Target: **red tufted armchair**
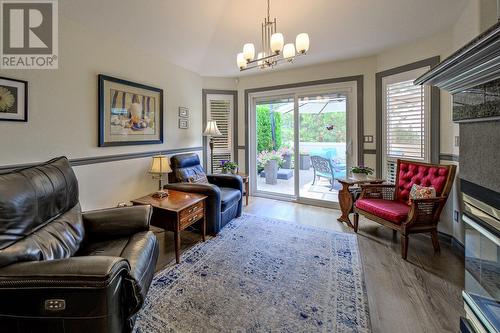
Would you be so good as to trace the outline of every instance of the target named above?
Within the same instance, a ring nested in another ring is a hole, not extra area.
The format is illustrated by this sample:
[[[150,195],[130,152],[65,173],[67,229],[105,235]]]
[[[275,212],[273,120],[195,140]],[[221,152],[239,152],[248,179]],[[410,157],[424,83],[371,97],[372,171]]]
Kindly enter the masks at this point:
[[[455,165],[436,165],[403,160],[398,160],[395,185],[385,184],[363,185],[361,194],[354,207],[354,231],[358,232],[359,214],[401,233],[402,253],[403,260],[407,258],[409,235],[413,233],[419,233],[430,232],[434,249],[437,253],[440,249],[437,234],[437,225],[440,214],[445,204],[453,183],[456,170]],[[436,193],[436,198],[424,199],[412,199],[412,203],[408,205],[409,194],[413,184],[435,187]]]

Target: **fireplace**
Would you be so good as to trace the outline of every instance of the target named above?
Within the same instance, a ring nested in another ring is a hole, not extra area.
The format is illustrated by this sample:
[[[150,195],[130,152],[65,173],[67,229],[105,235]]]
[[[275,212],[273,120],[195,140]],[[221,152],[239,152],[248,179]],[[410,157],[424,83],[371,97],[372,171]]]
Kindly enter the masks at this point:
[[[462,219],[464,225],[465,243],[465,283],[463,296],[466,318],[461,318],[460,327],[462,333],[500,332],[500,22],[489,29],[415,81],[416,84],[429,84],[448,91],[453,94],[453,121],[459,123],[460,137],[459,176],[463,210]]]
[[[462,332],[500,332],[500,194],[476,184],[461,179],[461,187],[464,205],[463,220],[465,224],[465,284],[463,295],[466,318],[462,319]]]

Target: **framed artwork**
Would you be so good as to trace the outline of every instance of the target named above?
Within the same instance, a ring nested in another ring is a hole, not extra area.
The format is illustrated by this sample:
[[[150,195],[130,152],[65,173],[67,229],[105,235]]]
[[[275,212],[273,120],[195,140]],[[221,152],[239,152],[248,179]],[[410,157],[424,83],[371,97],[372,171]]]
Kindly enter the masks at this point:
[[[99,147],[148,144],[156,144],[163,143],[163,89],[153,87],[100,74],[98,78],[99,100]]]
[[[185,107],[179,107],[179,117],[186,118],[190,117],[189,116],[189,109]]]
[[[27,81],[18,80],[4,77],[0,77],[0,121],[16,121],[27,122],[28,118],[28,86]]]
[[[187,119],[180,118],[179,121],[179,128],[182,129],[188,129],[189,127],[189,120]]]

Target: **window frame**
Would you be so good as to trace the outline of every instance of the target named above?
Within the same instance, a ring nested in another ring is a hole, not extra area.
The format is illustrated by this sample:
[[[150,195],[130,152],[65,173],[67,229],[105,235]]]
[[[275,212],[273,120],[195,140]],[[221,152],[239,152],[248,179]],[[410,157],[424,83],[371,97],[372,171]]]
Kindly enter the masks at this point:
[[[202,132],[205,128],[208,119],[209,120],[207,99],[211,96],[225,96],[232,99],[231,104],[232,110],[230,134],[231,146],[231,160],[238,164],[238,147],[237,143],[238,137],[238,91],[233,90],[202,89]],[[210,155],[209,150],[207,137],[203,136],[203,165],[207,171],[210,170],[210,163],[209,159]]]
[[[386,169],[384,165],[385,157],[385,143],[384,128],[386,125],[384,121],[384,100],[385,96],[384,91],[384,79],[388,77],[397,77],[398,74],[403,74],[417,70],[431,69],[439,63],[440,59],[439,55],[409,64],[376,73],[376,159],[377,163],[376,174],[378,178],[384,178]],[[428,124],[427,126],[429,134],[427,146],[429,151],[427,154],[427,162],[434,163],[439,163],[440,145],[440,90],[436,87],[425,87],[429,90],[428,97],[429,101],[426,103],[429,108],[429,116],[427,120]]]
[[[421,162],[431,162],[431,143],[433,139],[431,129],[431,90],[430,86],[424,86],[424,131],[423,154],[423,158],[421,159],[402,156],[400,157],[392,156],[388,156],[387,147],[387,86],[391,84],[413,80],[417,78],[429,70],[431,66],[427,66],[391,75],[386,76],[382,78],[382,160],[382,173],[385,177],[387,174],[387,162],[395,162],[399,158]]]

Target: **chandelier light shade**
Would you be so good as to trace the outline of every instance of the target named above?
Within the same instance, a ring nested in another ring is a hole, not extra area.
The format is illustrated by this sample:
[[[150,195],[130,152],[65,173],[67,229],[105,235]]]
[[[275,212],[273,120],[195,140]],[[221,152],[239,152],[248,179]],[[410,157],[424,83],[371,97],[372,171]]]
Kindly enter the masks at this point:
[[[237,58],[237,63],[239,68],[242,69],[246,68],[247,64],[247,62],[245,58],[243,53],[238,53]]]
[[[237,65],[241,71],[256,68],[264,69],[276,66],[279,62],[285,60],[292,63],[296,57],[306,55],[310,45],[308,33],[301,33],[296,36],[295,44],[289,43],[285,45],[285,41],[283,33],[277,32],[276,26],[278,21],[274,18],[271,22],[270,15],[270,0],[267,0],[267,16],[261,26],[261,49],[257,54],[257,58],[255,58],[256,51],[253,43],[245,43],[243,47],[243,52],[237,55]]]
[[[287,59],[292,58],[295,56],[295,46],[293,43],[289,43],[285,45],[284,44],[283,53],[283,57]]]
[[[309,50],[309,46],[310,42],[309,41],[309,37],[307,33],[301,33],[297,35],[296,40],[296,48],[298,53],[304,54]]]
[[[271,37],[270,43],[271,49],[271,51],[277,54],[278,54],[282,51],[284,44],[284,37],[282,33],[274,33]]]
[[[255,48],[253,43],[245,43],[243,49],[244,59],[248,60],[246,61],[251,61],[254,59],[255,55]]]

